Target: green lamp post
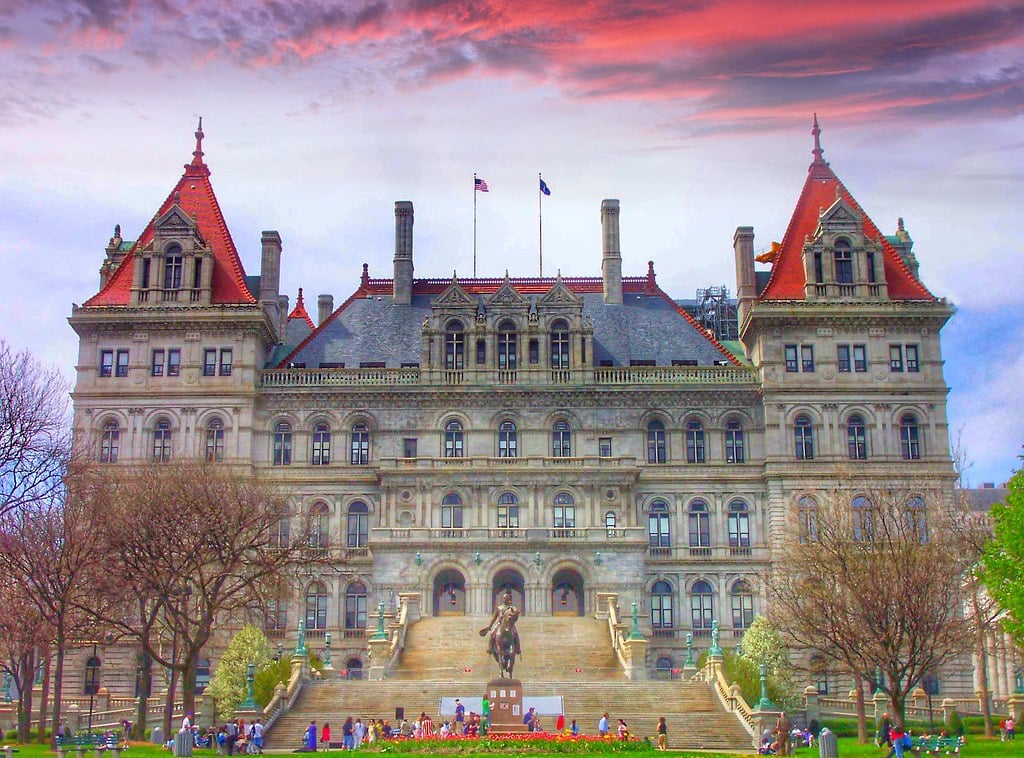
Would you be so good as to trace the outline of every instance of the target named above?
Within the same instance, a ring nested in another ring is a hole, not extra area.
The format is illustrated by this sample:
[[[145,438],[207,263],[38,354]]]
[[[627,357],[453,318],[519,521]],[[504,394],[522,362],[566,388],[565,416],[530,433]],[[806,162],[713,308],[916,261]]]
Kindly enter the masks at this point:
[[[759,667],[759,676],[761,687],[761,697],[757,704],[757,708],[761,710],[769,709],[773,709],[775,706],[768,696],[767,684],[768,674],[768,665],[763,663]]]
[[[250,662],[247,667],[247,672],[246,676],[247,682],[247,696],[238,706],[240,710],[255,711],[260,709],[254,697],[254,686],[255,664]]]

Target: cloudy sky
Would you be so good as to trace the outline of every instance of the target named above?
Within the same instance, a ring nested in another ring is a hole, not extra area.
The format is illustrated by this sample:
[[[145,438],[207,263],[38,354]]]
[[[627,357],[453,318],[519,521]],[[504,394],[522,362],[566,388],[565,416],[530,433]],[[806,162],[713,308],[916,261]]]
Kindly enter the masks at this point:
[[[391,276],[395,199],[416,203],[416,276],[472,274],[472,173],[487,179],[491,192],[479,195],[478,275],[531,275],[537,272],[537,173],[542,172],[553,193],[544,200],[544,273],[600,274],[600,201],[621,199],[624,275],[642,275],[653,259],[661,286],[677,297],[691,297],[699,286],[735,283],[730,241],[736,225],[754,225],[758,250],[781,238],[811,160],[810,118],[818,112],[826,159],[885,233],[904,216],[928,287],[959,308],[943,335],[950,414],[972,457],[971,483],[1006,481],[1024,442],[1024,280],[1020,223],[1024,191],[1024,3],[987,0],[903,0],[891,3],[729,0],[517,0],[385,0],[345,3],[235,0],[4,0],[0,4],[0,243],[6,286],[0,305],[0,335],[71,372],[77,343],[65,320],[72,306],[96,292],[102,252],[116,222],[134,239],[190,161],[197,118],[203,116],[206,158],[220,202],[248,271],[258,273],[260,230],[277,228],[285,241],[282,287],[293,296],[302,285],[312,310],[321,291],[343,299],[356,287],[363,261],[373,276]]]

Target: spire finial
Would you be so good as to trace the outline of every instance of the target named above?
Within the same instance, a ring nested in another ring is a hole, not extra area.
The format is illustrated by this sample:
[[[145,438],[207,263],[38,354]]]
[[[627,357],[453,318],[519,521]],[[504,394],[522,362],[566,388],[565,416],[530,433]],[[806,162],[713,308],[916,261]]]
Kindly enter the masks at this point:
[[[192,165],[201,165],[203,162],[202,158],[204,154],[202,148],[202,142],[204,135],[202,127],[202,118],[200,115],[198,126],[196,132],[194,133],[196,140],[196,146],[194,151]]]
[[[304,307],[303,294],[303,288],[299,286],[298,290],[298,294],[296,304],[296,308],[300,308]]]
[[[821,130],[819,126],[816,113],[814,113],[812,132],[814,143],[814,147],[811,153],[814,155],[813,164],[820,164],[824,163],[823,158],[823,150],[820,144],[820,136]]]

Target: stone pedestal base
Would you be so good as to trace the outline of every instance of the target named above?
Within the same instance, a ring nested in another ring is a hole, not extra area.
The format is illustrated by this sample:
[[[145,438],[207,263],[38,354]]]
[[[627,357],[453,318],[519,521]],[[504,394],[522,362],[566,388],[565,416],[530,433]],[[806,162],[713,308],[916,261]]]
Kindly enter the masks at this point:
[[[368,679],[373,680],[383,680],[386,676],[391,643],[389,638],[379,639],[370,638],[368,642],[370,665],[368,672]]]
[[[524,713],[522,704],[523,700],[522,682],[518,679],[504,678],[496,678],[487,683],[486,692],[490,708],[490,735],[503,734],[518,734],[528,732],[527,728],[523,721]]]

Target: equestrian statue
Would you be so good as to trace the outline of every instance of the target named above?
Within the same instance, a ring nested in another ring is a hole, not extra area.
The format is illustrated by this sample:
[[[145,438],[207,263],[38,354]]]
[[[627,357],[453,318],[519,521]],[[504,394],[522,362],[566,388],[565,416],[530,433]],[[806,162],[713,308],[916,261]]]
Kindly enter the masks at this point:
[[[492,655],[499,666],[499,675],[512,677],[516,656],[521,656],[520,640],[516,627],[516,622],[521,614],[520,610],[513,605],[511,592],[506,591],[502,598],[502,603],[495,608],[491,620],[487,626],[479,630],[479,635],[488,637],[488,653]]]

